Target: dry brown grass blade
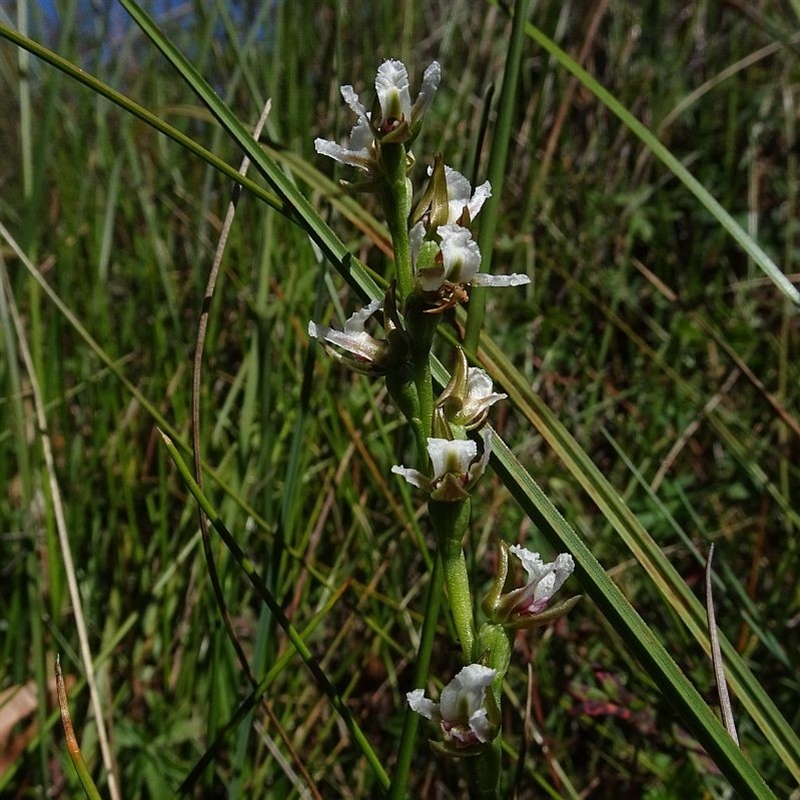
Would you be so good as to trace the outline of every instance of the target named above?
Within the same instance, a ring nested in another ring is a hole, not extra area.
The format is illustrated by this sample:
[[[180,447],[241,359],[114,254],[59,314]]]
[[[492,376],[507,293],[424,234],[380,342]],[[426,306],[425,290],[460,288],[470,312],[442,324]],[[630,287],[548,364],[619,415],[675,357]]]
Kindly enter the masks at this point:
[[[733,716],[732,707],[725,674],[715,618],[712,587],[712,563],[714,548],[713,543],[709,550],[705,573],[705,589],[712,662],[719,696],[722,719],[724,726],[738,746],[739,740]]]

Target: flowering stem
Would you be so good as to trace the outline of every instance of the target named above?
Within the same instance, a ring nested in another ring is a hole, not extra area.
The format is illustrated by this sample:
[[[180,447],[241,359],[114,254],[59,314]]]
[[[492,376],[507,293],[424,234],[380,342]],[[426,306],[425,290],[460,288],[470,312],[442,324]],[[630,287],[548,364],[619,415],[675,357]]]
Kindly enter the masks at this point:
[[[407,299],[405,306],[406,327],[411,340],[411,366],[419,407],[419,416],[423,430],[426,432],[426,437],[432,435],[432,430],[434,399],[430,363],[430,351],[438,323],[438,315],[425,313],[426,306],[421,296],[413,292]]]
[[[430,422],[426,425],[421,411],[419,393],[417,389],[417,372],[411,365],[388,373],[386,377],[386,386],[392,398],[411,426],[414,434],[420,460],[422,464],[427,456],[427,439],[430,434],[431,428]],[[429,405],[433,401],[427,401]]]
[[[498,796],[498,786],[500,774],[501,757],[500,746],[500,736],[487,745],[477,757],[464,760],[466,765],[469,794],[470,800],[496,800]]]
[[[444,571],[444,579],[450,603],[452,616],[460,642],[465,662],[469,664],[473,661],[474,655],[475,632],[472,601],[468,574],[461,542],[470,518],[470,501],[449,502],[430,500],[428,506],[431,519],[436,533]]]
[[[411,211],[412,189],[406,174],[406,150],[403,144],[384,144],[381,148],[381,161],[386,177],[383,187],[382,198],[384,211],[392,238],[399,303],[401,308],[413,289],[413,274],[408,224],[409,215]]]

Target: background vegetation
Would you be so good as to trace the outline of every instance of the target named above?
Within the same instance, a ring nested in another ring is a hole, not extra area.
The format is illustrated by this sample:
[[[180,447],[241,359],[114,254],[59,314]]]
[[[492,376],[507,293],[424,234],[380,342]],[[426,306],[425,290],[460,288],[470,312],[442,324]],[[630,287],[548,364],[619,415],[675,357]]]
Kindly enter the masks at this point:
[[[99,781],[102,772],[53,512],[53,496],[33,410],[33,383],[41,390],[77,576],[123,797],[167,797],[186,779],[249,692],[210,589],[194,505],[160,443],[156,423],[188,443],[192,355],[203,294],[232,183],[186,150],[67,77],[0,41],[0,222],[64,304],[61,309],[29,275],[6,237],[0,244],[2,274],[20,314],[36,380],[27,372],[7,299],[0,310],[0,690],[37,686],[44,697],[60,651],[83,752]],[[698,597],[708,545],[717,542],[717,620],[795,730],[800,729],[800,652],[798,316],[784,297],[700,204],[623,124],[533,41],[527,40],[493,269],[532,275],[530,291],[493,294],[488,309],[488,332],[605,475]],[[391,766],[411,676],[427,570],[419,499],[388,473],[411,446],[379,387],[315,355],[305,331],[309,318],[342,321],[357,301],[293,223],[246,193],[240,203],[211,312],[202,398],[202,436],[209,494],[240,544],[261,570],[387,766]],[[501,81],[510,25],[505,9],[486,2],[422,3],[155,3],[159,24],[250,128],[272,97],[265,143],[358,258],[383,274],[387,239],[370,197],[344,198],[311,143],[346,134],[353,121],[337,90],[345,82],[364,92],[383,57],[402,57],[415,78],[436,57],[445,75],[415,152],[442,152],[449,164],[482,179],[491,136],[490,89]],[[566,2],[535,2],[530,19],[644,122],[796,282],[798,271],[798,17],[790,3]],[[725,783],[593,603],[585,601],[545,635],[520,634],[506,702],[507,766],[518,797],[724,797]],[[226,552],[215,544],[223,590],[240,640],[258,677],[277,664],[265,702],[225,736],[188,791],[197,797],[373,797],[376,780],[331,707]],[[1,3],[4,23],[25,8],[30,34],[236,165],[241,156],[182,81],[117,5]],[[716,702],[709,661],[598,508],[510,402],[492,416],[503,437],[704,694]],[[51,704],[0,728],[0,794],[5,797],[79,796]],[[490,572],[497,534],[551,552],[499,480],[484,482],[469,556]],[[745,752],[780,798],[797,783],[748,716],[737,714]],[[459,797],[455,770],[421,743],[412,774],[415,797]],[[443,622],[433,672],[444,681],[459,665]]]

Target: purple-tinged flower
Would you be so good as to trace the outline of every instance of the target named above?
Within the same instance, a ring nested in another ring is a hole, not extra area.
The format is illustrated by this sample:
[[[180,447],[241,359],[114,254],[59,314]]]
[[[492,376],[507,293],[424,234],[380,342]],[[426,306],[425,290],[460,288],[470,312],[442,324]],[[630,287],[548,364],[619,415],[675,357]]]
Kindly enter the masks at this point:
[[[539,613],[546,608],[554,593],[559,590],[574,569],[574,562],[571,555],[567,553],[559,554],[554,562],[544,563],[539,553],[532,552],[519,545],[512,545],[508,550],[520,559],[527,574],[527,583],[515,594],[511,592],[515,599],[514,611],[523,615],[531,615]]]
[[[574,570],[574,560],[568,552],[558,555],[554,561],[545,564],[539,553],[532,552],[519,545],[508,546],[500,541],[498,572],[491,589],[482,602],[482,608],[490,619],[510,628],[534,628],[548,623],[567,613],[580,600],[579,596],[570,598],[553,607],[548,607],[553,596],[561,587]],[[514,589],[513,571],[509,571],[509,553],[515,555],[521,562],[527,576],[525,584]]]
[[[411,709],[440,726],[447,744],[457,749],[470,748],[493,740],[497,734],[498,726],[487,690],[491,685],[497,673],[494,669],[478,664],[469,664],[463,668],[443,690],[438,704],[425,697],[422,688],[407,693],[407,700]]]

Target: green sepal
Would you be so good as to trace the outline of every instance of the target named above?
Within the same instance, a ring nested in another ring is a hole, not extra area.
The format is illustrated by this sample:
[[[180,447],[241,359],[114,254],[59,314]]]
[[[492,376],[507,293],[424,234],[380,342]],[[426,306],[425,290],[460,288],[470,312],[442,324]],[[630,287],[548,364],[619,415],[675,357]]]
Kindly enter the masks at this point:
[[[576,595],[556,605],[536,614],[524,615],[511,613],[504,622],[501,623],[504,627],[511,630],[534,629],[551,623],[568,613],[582,599],[582,595]]]

